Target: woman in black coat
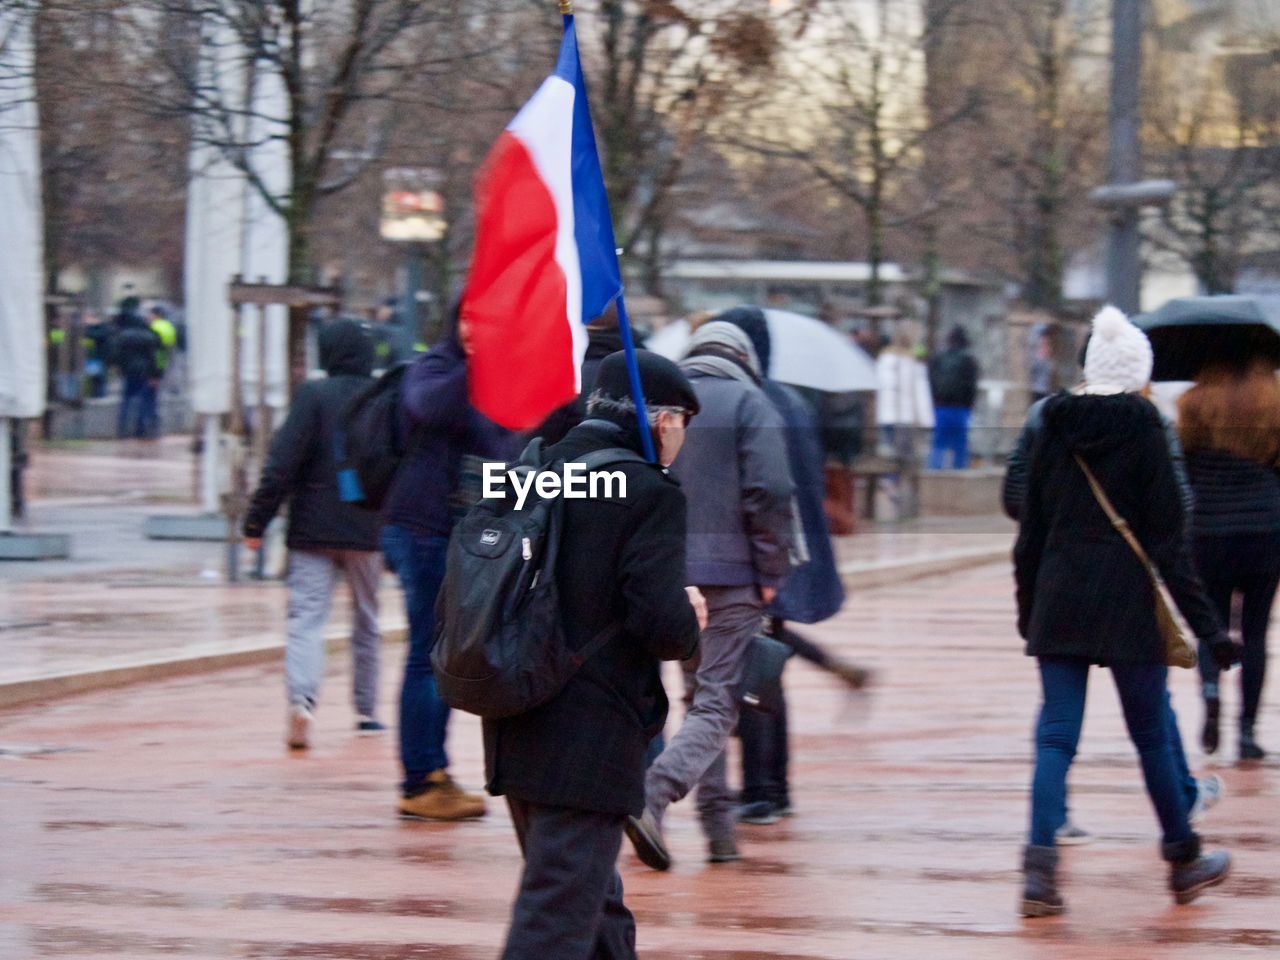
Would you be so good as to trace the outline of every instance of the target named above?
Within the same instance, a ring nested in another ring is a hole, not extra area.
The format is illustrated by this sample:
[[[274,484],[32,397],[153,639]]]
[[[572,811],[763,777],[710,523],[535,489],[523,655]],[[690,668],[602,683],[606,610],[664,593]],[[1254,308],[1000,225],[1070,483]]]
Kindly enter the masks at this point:
[[[1280,430],[1280,383],[1268,365],[1244,369],[1219,368],[1207,370],[1179,402],[1180,429],[1187,456],[1187,467],[1195,495],[1192,530],[1196,564],[1224,623],[1230,624],[1233,596],[1241,596],[1241,630],[1243,642],[1239,728],[1239,759],[1260,760],[1266,755],[1254,738],[1254,728],[1265,677],[1267,632],[1273,603],[1280,580]],[[1215,753],[1219,744],[1219,668],[1213,657],[1202,654],[1200,664],[1206,713],[1201,742],[1207,753]]]
[[[1233,650],[1194,571],[1185,535],[1183,505],[1161,419],[1154,406],[1139,394],[1149,383],[1152,361],[1150,342],[1120,312],[1108,307],[1096,318],[1085,364],[1086,385],[1076,393],[1049,398],[1031,450],[1025,501],[1015,555],[1019,629],[1028,655],[1038,658],[1044,700],[1037,727],[1030,835],[1024,858],[1026,879],[1022,909],[1025,916],[1054,915],[1066,909],[1056,889],[1056,831],[1066,816],[1066,777],[1080,737],[1089,667],[1096,664],[1111,668],[1131,739],[1139,753],[1146,786],[1163,830],[1162,854],[1171,864],[1170,886],[1178,903],[1187,903],[1226,876],[1230,860],[1225,852],[1201,855],[1200,840],[1188,821],[1193,799],[1169,705],[1164,645],[1155,619],[1153,587],[1144,565],[1112,526],[1091,491],[1081,463],[1088,466],[1155,563],[1197,635],[1228,666]]]

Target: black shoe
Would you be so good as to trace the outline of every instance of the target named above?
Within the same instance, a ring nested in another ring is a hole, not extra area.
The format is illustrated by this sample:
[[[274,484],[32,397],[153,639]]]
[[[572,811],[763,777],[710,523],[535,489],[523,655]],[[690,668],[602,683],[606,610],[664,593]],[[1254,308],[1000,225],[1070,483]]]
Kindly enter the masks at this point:
[[[1262,761],[1267,753],[1255,741],[1252,723],[1241,727],[1239,746],[1239,759],[1243,761]]]
[[[1204,890],[1222,883],[1229,874],[1231,858],[1224,850],[1202,855],[1199,836],[1193,836],[1190,840],[1162,846],[1162,855],[1171,863],[1169,885],[1177,904],[1184,905],[1193,902]]]
[[[1220,738],[1219,728],[1220,708],[1220,700],[1215,697],[1205,697],[1205,717],[1201,740],[1202,747],[1207,754],[1212,754],[1216,752],[1219,746]]]
[[[1053,847],[1028,846],[1024,850],[1024,873],[1025,877],[1021,913],[1023,917],[1032,918],[1060,915],[1066,911],[1065,902],[1057,892],[1056,883],[1057,850]]]
[[[632,843],[638,858],[647,866],[658,871],[665,871],[670,868],[672,860],[663,840],[661,828],[651,811],[646,809],[640,817],[628,816],[625,828],[626,835]]]
[[[707,862],[712,864],[734,862],[741,859],[735,840],[731,838],[710,841]]]
[[[765,800],[751,803],[744,803],[738,808],[737,819],[739,823],[751,825],[772,825],[777,823],[781,820],[783,815],[775,804],[770,801]]]

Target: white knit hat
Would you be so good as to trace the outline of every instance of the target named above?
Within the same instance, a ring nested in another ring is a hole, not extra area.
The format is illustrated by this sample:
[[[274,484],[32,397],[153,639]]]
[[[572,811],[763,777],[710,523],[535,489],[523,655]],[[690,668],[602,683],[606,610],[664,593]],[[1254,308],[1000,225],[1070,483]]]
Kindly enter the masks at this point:
[[[1086,351],[1084,370],[1086,392],[1095,393],[1139,392],[1150,383],[1153,366],[1153,354],[1150,342],[1145,334],[1129,320],[1123,312],[1113,306],[1106,306],[1093,318],[1091,335]]]

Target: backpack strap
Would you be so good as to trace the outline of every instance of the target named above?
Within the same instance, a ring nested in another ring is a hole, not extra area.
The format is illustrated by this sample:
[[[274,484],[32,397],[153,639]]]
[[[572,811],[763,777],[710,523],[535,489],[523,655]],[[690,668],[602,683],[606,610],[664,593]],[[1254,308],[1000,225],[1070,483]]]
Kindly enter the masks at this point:
[[[573,652],[571,660],[575,669],[582,667],[584,663],[597,653],[609,642],[622,632],[622,623],[614,622],[594,635],[590,641],[578,650]]]

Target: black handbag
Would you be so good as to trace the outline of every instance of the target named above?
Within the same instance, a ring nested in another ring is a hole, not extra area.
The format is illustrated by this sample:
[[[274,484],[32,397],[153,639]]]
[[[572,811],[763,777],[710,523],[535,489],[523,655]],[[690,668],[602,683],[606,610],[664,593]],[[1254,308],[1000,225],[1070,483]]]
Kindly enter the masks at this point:
[[[772,714],[780,712],[782,705],[781,676],[787,660],[794,651],[789,645],[758,633],[751,640],[747,649],[738,698],[741,706]]]

